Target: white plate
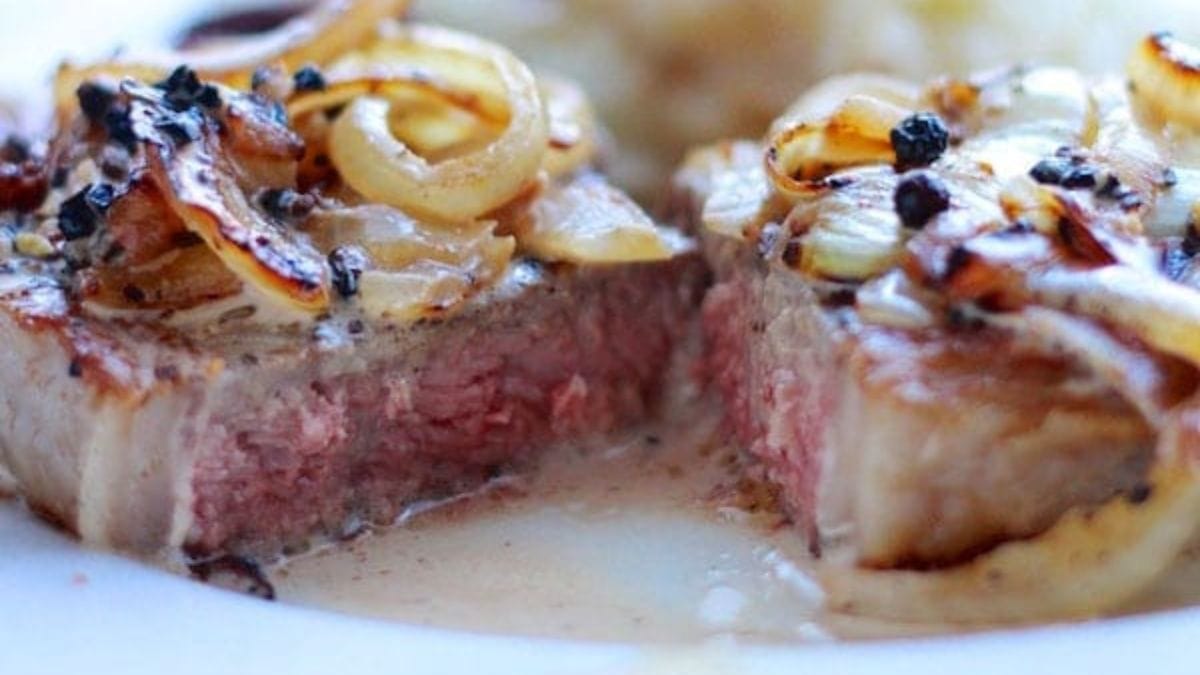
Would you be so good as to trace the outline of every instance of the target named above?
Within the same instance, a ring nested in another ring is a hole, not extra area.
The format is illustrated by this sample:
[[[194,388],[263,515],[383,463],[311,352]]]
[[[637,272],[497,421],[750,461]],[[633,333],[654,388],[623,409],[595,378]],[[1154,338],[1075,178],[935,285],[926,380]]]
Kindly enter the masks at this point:
[[[339,674],[382,671],[401,673],[496,673],[564,675],[576,673],[686,673],[690,674],[881,673],[896,675],[939,673],[1196,673],[1200,659],[1200,611],[1191,610],[1087,624],[965,637],[794,647],[738,647],[727,643],[668,648],[511,638],[416,628],[269,603],[195,583],[116,556],[84,550],[7,503],[0,512],[0,674],[122,673],[171,673],[175,675],[273,672]]]
[[[932,672],[1009,673],[1017,672],[1096,673],[1114,672],[1193,673],[1200,671],[1200,609],[1085,624],[960,637],[847,644],[816,644],[792,647],[752,647],[721,641],[680,647],[654,647],[523,638],[429,629],[262,601],[198,584],[122,557],[80,548],[75,542],[36,521],[15,504],[0,502],[0,674],[73,673],[82,672],[204,674],[243,672],[348,673],[379,671],[410,673],[690,673],[927,673]],[[0,0],[0,92],[23,93],[34,90],[65,48],[78,55],[97,55],[119,41],[133,41],[176,25],[180,11],[231,3],[170,0],[146,3],[129,0]]]

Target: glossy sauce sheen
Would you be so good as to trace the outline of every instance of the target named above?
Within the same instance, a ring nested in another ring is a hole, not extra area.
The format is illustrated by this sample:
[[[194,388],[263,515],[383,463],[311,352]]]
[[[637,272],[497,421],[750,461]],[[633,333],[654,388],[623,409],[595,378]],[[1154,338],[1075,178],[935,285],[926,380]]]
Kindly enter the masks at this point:
[[[532,478],[498,483],[482,495],[442,505],[412,517],[399,527],[303,557],[269,573],[281,601],[418,624],[508,634],[645,642],[691,641],[725,635],[772,642],[823,639],[828,635],[815,621],[821,593],[803,568],[806,555],[802,542],[772,510],[754,513],[734,505],[731,493],[737,471],[729,449],[712,446],[710,428],[668,433],[652,429],[608,448],[584,454],[568,450],[556,452]]]
[[[649,643],[691,642],[716,639],[761,643],[788,643],[952,633],[955,626],[903,625],[824,613],[808,553],[799,534],[773,508],[751,508],[735,487],[742,468],[729,448],[716,444],[711,423],[645,430],[605,449],[585,453],[566,449],[552,454],[531,478],[502,480],[481,494],[416,510],[400,526],[297,558],[268,572],[280,601],[393,621],[450,629],[545,637]],[[1126,610],[1134,613],[1200,604],[1200,551],[1193,551],[1174,573]]]

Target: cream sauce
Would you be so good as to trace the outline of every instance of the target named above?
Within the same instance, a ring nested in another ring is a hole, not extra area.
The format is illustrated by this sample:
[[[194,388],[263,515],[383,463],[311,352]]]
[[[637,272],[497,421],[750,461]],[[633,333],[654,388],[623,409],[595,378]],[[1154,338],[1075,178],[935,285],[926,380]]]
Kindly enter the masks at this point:
[[[694,641],[721,636],[775,642],[828,639],[817,618],[821,594],[805,570],[807,555],[800,538],[772,511],[753,513],[734,505],[735,468],[729,450],[710,446],[710,428],[670,433],[649,431],[597,453],[558,452],[529,479],[498,484],[482,494],[412,515],[403,525],[297,559],[269,572],[279,598],[286,602],[429,626],[523,635],[642,642]]]
[[[413,509],[397,527],[311,553],[268,571],[281,602],[388,620],[449,629],[545,637],[645,643],[665,643],[728,639],[759,643],[788,643],[952,633],[954,626],[904,625],[829,614],[821,610],[821,593],[811,574],[813,564],[798,534],[772,509],[746,509],[749,499],[736,486],[742,471],[730,449],[714,445],[711,422],[670,430],[648,429],[600,452],[557,451],[529,478],[504,480],[476,495]],[[1197,546],[1174,572],[1121,613],[1137,613],[1200,604],[1200,550]]]

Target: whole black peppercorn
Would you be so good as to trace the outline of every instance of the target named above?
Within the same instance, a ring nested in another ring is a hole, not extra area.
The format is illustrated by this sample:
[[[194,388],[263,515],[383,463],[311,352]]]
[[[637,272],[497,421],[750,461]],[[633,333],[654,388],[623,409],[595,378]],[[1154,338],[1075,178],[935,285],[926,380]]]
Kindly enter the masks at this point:
[[[294,87],[298,91],[317,91],[324,90],[327,85],[325,78],[314,66],[305,66],[295,72],[293,76]]]
[[[96,124],[103,123],[106,115],[116,99],[116,92],[111,88],[103,84],[94,82],[85,82],[76,89],[76,95],[82,111],[89,121]]]
[[[949,191],[939,177],[929,172],[921,171],[905,175],[898,184],[894,194],[894,207],[904,226],[911,229],[922,229],[932,218],[949,209],[951,201]]]
[[[58,226],[65,239],[74,240],[87,237],[94,233],[100,219],[111,205],[114,197],[112,186],[104,184],[93,184],[86,187],[62,203],[58,217]]]
[[[328,256],[328,261],[332,274],[332,282],[341,297],[350,298],[358,293],[358,281],[368,263],[367,254],[359,246],[346,245],[334,249]]]
[[[931,113],[917,113],[904,119],[890,132],[890,139],[897,158],[898,165],[903,168],[916,168],[930,165],[944,154],[949,144],[949,132],[941,118]]]

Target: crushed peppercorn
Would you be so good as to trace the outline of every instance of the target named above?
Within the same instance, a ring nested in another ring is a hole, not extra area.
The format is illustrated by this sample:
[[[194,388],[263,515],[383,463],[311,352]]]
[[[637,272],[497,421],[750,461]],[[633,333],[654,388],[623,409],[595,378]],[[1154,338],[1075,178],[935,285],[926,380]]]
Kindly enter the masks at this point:
[[[1041,184],[1061,186],[1068,189],[1089,189],[1097,186],[1097,172],[1094,168],[1073,160],[1059,157],[1049,159],[1042,160],[1031,169],[1029,175],[1036,181]]]
[[[219,108],[221,104],[220,92],[212,84],[203,84],[194,70],[185,65],[180,65],[166,79],[153,85],[164,92],[164,101],[173,109],[178,112],[186,111],[198,105],[204,108],[211,109]]]
[[[116,92],[110,87],[104,84],[96,82],[85,82],[76,89],[76,95],[82,111],[87,119],[94,124],[105,124],[106,116],[116,100]]]
[[[64,237],[69,241],[91,236],[97,229],[98,223],[113,202],[114,194],[112,186],[105,184],[90,184],[62,203],[58,217],[58,226]]]
[[[176,145],[182,147],[201,138],[201,123],[191,115],[181,114],[157,120],[153,126],[168,135]]]
[[[128,106],[122,105],[112,105],[104,115],[103,125],[110,141],[122,145],[131,152],[136,148],[138,142]]]
[[[1149,500],[1153,493],[1153,486],[1145,483],[1140,483],[1128,491],[1127,498],[1130,503],[1136,505],[1142,504]]]
[[[358,282],[368,263],[368,259],[364,250],[357,246],[348,245],[335,248],[328,256],[328,261],[332,274],[332,282],[341,297],[346,298],[352,297],[358,293]]]

